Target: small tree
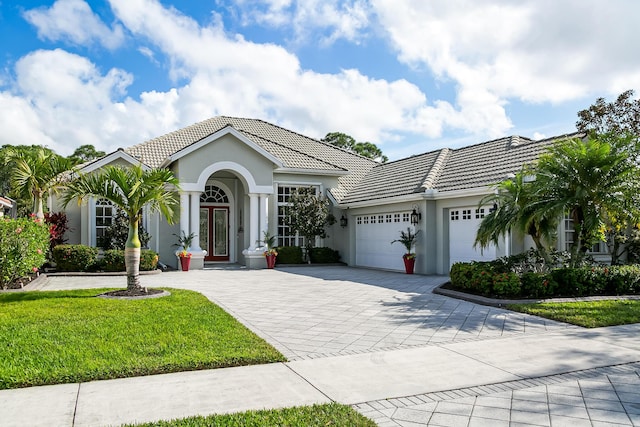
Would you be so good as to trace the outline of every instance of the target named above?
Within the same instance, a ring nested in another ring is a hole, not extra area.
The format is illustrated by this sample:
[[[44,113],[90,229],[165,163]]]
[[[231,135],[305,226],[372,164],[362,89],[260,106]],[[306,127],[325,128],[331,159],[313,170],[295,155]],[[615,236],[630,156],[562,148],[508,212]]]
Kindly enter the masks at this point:
[[[310,251],[314,244],[316,237],[327,238],[326,227],[335,223],[335,218],[330,212],[329,201],[321,195],[316,195],[313,187],[308,188],[300,188],[294,191],[290,198],[290,206],[287,207],[286,212],[287,223],[290,227],[304,237],[308,263],[311,262],[309,257]]]

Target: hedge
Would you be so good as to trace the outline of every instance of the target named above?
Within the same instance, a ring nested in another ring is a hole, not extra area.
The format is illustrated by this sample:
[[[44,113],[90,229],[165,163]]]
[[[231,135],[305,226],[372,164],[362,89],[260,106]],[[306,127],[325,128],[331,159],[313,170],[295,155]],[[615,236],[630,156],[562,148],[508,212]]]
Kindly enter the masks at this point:
[[[38,219],[29,218],[13,219],[0,219],[0,288],[5,288],[14,282],[38,271],[45,262],[48,249],[50,236],[48,227]]]
[[[311,262],[320,264],[325,263],[335,263],[339,262],[341,257],[338,251],[327,247],[312,247],[310,253]]]
[[[573,268],[555,268],[548,273],[526,272],[520,274],[502,271],[501,264],[494,262],[472,262],[470,263],[457,263],[452,266],[450,274],[451,283],[454,288],[464,291],[490,297],[509,297],[544,298],[557,296],[566,297],[575,297],[595,295],[640,295],[640,265],[604,266],[596,266]]]
[[[99,268],[107,272],[115,272],[126,271],[124,254],[124,250],[113,249],[104,251],[103,257],[98,261]],[[140,271],[151,271],[156,269],[158,261],[158,254],[151,250],[141,249]]]
[[[294,246],[276,247],[278,254],[276,262],[280,264],[303,264],[303,255],[301,247]]]
[[[90,271],[96,269],[98,252],[98,248],[78,244],[74,245],[64,244],[54,247],[52,253],[56,266],[56,271],[67,272]]]

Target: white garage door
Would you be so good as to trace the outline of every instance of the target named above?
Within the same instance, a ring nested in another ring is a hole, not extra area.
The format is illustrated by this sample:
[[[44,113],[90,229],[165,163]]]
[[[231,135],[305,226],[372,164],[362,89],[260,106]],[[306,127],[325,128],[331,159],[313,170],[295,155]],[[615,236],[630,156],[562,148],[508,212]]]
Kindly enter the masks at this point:
[[[486,261],[496,259],[496,249],[493,244],[482,250],[473,247],[478,227],[485,215],[485,208],[466,207],[450,209],[449,228],[449,232],[450,248],[449,252],[450,266],[457,262],[480,261]]]
[[[401,230],[404,230],[411,225],[410,220],[409,212],[398,212],[394,213],[390,213],[356,216],[356,266],[388,269],[404,271],[404,266],[402,255],[406,252],[404,246],[399,243],[390,244],[392,241],[398,238]]]

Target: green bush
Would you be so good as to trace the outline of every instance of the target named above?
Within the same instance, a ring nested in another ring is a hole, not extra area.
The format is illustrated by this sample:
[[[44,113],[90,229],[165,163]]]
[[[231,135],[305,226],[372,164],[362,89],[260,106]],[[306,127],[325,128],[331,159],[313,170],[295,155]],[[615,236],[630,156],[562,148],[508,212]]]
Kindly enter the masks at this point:
[[[44,264],[49,245],[49,228],[39,220],[22,218],[24,219],[0,219],[0,288],[5,288],[17,280],[35,272]]]
[[[620,266],[613,266],[605,268],[608,280],[607,281],[607,294],[619,295],[632,294],[640,294],[640,265],[624,265]]]
[[[341,257],[338,251],[332,249],[328,247],[315,247],[311,249],[310,254],[311,262],[320,264],[325,263],[335,263],[339,262]]]
[[[473,264],[469,263],[458,262],[453,264],[450,271],[450,277],[451,283],[454,287],[462,289],[467,289],[471,281],[473,274],[475,268]]]
[[[506,296],[519,296],[521,292],[521,284],[520,277],[516,273],[510,272],[503,273],[497,273],[493,275],[492,286],[492,293],[497,296],[501,297]]]
[[[521,296],[529,298],[545,298],[554,295],[556,291],[557,285],[551,278],[550,274],[541,273],[527,272],[522,274],[520,278],[521,282]]]
[[[54,247],[53,252],[53,257],[58,271],[89,271],[95,267],[97,260],[98,250],[97,248],[84,245],[65,245],[67,244]]]
[[[126,271],[125,259],[124,254],[124,250],[113,249],[104,251],[103,257],[99,263],[101,270],[108,272],[117,272]],[[140,271],[151,271],[157,269],[158,258],[158,254],[151,250],[141,250]]]
[[[295,246],[287,246],[285,247],[278,247],[277,249],[278,255],[276,261],[280,264],[303,264],[302,248]]]

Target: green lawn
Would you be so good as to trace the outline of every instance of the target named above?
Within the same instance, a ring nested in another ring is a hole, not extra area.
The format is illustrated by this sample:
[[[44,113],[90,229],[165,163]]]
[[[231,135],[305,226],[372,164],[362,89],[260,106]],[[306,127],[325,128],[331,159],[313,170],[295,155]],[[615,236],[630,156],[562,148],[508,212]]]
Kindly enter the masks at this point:
[[[140,427],[228,427],[289,426],[322,427],[327,426],[376,427],[374,422],[358,413],[349,406],[333,403],[329,404],[271,410],[251,411],[241,413],[200,417],[193,417],[176,420],[134,425]]]
[[[135,300],[114,300],[94,297],[108,289],[86,290],[43,292],[21,292],[0,294],[0,389],[59,383],[65,383],[163,373],[284,361],[284,356],[198,292],[170,289],[171,296],[153,299]]]
[[[518,304],[508,305],[507,308],[516,311],[535,315],[546,318],[565,322],[589,328],[620,325],[627,324],[640,323],[640,300],[605,300],[601,301],[553,303]]]

